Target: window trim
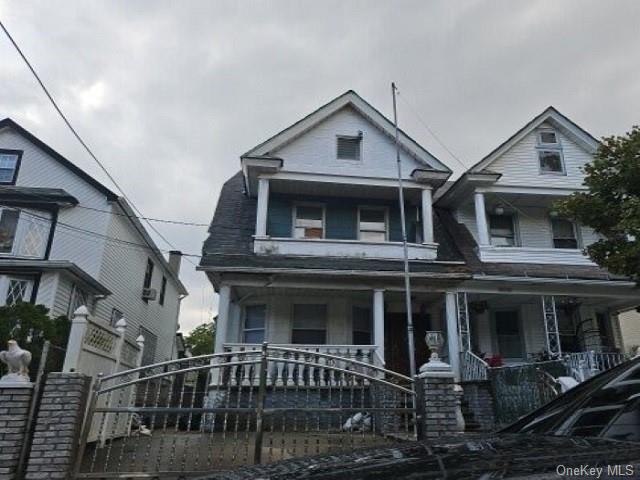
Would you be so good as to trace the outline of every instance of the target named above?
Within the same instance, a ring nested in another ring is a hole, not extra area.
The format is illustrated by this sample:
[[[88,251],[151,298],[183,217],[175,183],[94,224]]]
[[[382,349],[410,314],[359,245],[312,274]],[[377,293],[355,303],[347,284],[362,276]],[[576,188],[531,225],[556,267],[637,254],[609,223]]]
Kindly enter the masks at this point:
[[[361,210],[363,209],[383,211],[384,212],[385,232],[385,242],[389,242],[389,208],[386,206],[359,205],[358,205],[357,208],[357,230],[358,240],[362,241],[362,230],[360,226],[361,218]],[[367,231],[373,231],[371,230],[364,230]]]
[[[296,237],[296,229],[297,211],[298,207],[314,207],[321,208],[322,212],[322,237],[319,239],[326,239],[326,204],[319,202],[306,202],[302,201],[300,202],[294,202],[292,210],[292,223],[291,238],[299,240],[320,240],[315,238]]]
[[[10,257],[15,258],[44,259],[48,259],[48,251],[57,220],[56,214],[48,210],[40,210],[8,205],[2,205],[0,208],[0,218],[4,210],[13,211],[17,211],[17,220],[12,247],[10,252],[0,252],[0,258]],[[38,255],[30,255],[22,252],[25,238],[29,232],[29,227],[28,223],[33,221],[39,223],[39,226],[44,226],[43,222],[48,221],[47,225],[48,231],[40,248],[43,252]],[[45,216],[50,216],[46,220]]]
[[[4,306],[10,306],[7,303],[7,298],[9,291],[11,281],[22,281],[27,282],[27,287],[25,291],[25,294],[22,300],[22,303],[35,303],[31,301],[33,293],[35,286],[35,279],[30,277],[25,277],[13,275],[7,275],[3,277],[2,294],[2,301]]]
[[[315,299],[311,300],[308,300],[292,300],[290,308],[290,316],[291,320],[289,332],[289,343],[293,345],[306,345],[304,344],[294,344],[293,339],[293,334],[294,330],[303,330],[316,331],[319,329],[311,328],[294,328],[295,316],[295,305],[324,305],[325,309],[325,326],[324,330],[325,334],[325,342],[322,344],[312,344],[315,345],[329,345],[329,340],[330,336],[329,331],[329,302],[322,303]]]
[[[363,161],[363,136],[361,133],[357,135],[348,135],[340,134],[336,135],[336,143],[335,141],[336,154],[335,159],[341,161],[354,162],[358,162],[358,163]],[[351,140],[357,140],[359,143],[359,148],[358,152],[359,154],[357,159],[349,158],[343,158],[339,156],[339,149],[338,144],[340,139]]]
[[[266,341],[268,337],[268,332],[269,304],[265,302],[252,302],[243,305],[242,308],[241,326],[240,335],[240,343],[247,343],[245,340],[245,332],[250,331],[255,331],[264,330],[264,340]],[[246,327],[246,317],[247,307],[254,307],[256,306],[263,306],[265,315],[264,322],[264,327],[261,329],[256,328],[248,329]]]
[[[14,171],[11,181],[5,182],[0,181],[0,185],[15,185],[16,183],[18,174],[20,169],[23,152],[22,150],[8,149],[0,148],[0,154],[11,155],[16,155],[17,157],[16,165]]]
[[[538,130],[537,135],[537,142],[538,146],[544,148],[561,149],[561,145],[557,131],[551,128],[543,128]],[[542,141],[542,133],[552,133],[555,135],[556,141],[555,143],[547,143]]]
[[[577,223],[571,220],[564,218],[553,217],[549,216],[549,221],[551,237],[551,248],[561,251],[564,250],[578,250],[582,249],[582,241],[579,227]],[[553,220],[563,220],[571,223],[574,233],[574,237],[576,241],[576,249],[556,247],[555,242],[556,238],[553,229]]]

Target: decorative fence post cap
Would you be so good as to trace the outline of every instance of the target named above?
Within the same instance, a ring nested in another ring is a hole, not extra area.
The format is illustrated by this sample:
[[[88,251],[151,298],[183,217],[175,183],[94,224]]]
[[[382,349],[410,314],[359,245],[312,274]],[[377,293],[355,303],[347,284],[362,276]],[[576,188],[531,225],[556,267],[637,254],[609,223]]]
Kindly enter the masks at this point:
[[[127,324],[127,323],[124,317],[122,317],[116,322],[115,327],[118,332],[122,333],[126,330]]]
[[[7,365],[8,373],[0,378],[0,386],[6,386],[27,387],[32,386],[30,380],[28,367],[32,359],[32,354],[28,351],[20,348],[18,344],[14,339],[7,342],[7,351],[0,351],[0,361]]]
[[[89,312],[88,308],[84,305],[80,305],[74,312],[74,316],[85,316],[85,317],[89,316]]]
[[[145,341],[145,337],[141,334],[136,339],[136,343],[140,346],[144,345]]]

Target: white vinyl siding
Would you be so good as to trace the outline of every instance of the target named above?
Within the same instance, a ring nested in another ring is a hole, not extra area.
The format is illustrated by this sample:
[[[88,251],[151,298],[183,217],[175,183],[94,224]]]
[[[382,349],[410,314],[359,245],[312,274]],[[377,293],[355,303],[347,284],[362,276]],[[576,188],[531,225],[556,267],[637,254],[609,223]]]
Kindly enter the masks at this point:
[[[553,187],[578,189],[583,187],[583,179],[584,175],[581,168],[592,160],[592,156],[561,132],[556,130],[559,142],[562,146],[562,156],[566,175],[555,175],[541,174],[538,153],[544,147],[540,145],[537,131],[531,132],[487,167],[487,169],[502,175],[496,185],[516,185],[530,187],[540,187],[544,188]]]
[[[391,179],[397,178],[394,139],[381,131],[353,108],[345,107],[281,148],[271,152],[272,155],[283,158],[285,167],[288,171],[323,174],[366,176]],[[346,161],[337,158],[336,136],[340,135],[357,136],[360,131],[364,133],[360,145],[360,161]],[[424,164],[415,159],[403,150],[401,154],[402,170],[404,177],[408,179],[412,171],[417,168],[425,168]]]

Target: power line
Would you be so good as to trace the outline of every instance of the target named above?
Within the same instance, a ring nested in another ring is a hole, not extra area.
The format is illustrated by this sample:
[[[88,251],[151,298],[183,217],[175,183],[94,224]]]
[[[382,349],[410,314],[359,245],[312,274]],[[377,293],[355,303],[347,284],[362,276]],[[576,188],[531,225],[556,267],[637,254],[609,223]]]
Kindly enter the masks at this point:
[[[106,175],[113,184],[120,192],[126,201],[130,204],[132,208],[142,219],[146,218],[130,199],[122,188],[111,174],[90,148],[71,124],[27,58],[2,22],[0,20],[0,26],[14,47],[29,69],[54,108],[72,133],[89,155]],[[161,232],[149,221],[145,220],[148,226],[168,245],[175,250],[176,248],[171,242],[167,240]],[[191,260],[187,259],[192,265],[197,266]],[[148,246],[153,249],[151,245]]]
[[[408,108],[422,125],[440,145],[444,149],[448,152],[451,157],[455,160],[466,170],[468,167],[455,155],[439,137],[428,125],[419,114],[411,105],[410,102],[404,100],[400,92],[398,92],[398,96],[400,99]]]

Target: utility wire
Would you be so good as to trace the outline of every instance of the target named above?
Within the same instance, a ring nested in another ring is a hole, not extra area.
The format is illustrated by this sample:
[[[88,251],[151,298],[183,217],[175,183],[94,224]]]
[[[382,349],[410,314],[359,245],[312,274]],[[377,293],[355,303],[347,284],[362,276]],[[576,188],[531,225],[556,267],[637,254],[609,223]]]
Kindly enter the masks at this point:
[[[146,218],[126,194],[122,188],[75,129],[65,115],[27,58],[6,28],[4,24],[0,20],[0,26],[33,75],[52,105],[69,129],[85,150],[107,176],[112,183],[120,192],[126,201],[130,204],[132,208],[139,216],[139,218]],[[168,245],[173,249],[177,249],[173,244],[166,239],[150,221],[146,220],[147,225]],[[192,265],[197,266],[192,260],[187,259]],[[150,244],[149,248],[153,248]]]
[[[408,108],[422,125],[440,145],[444,150],[448,152],[450,156],[460,164],[466,171],[468,168],[447,146],[440,138],[428,125],[415,109],[411,105],[409,101],[404,101],[403,97],[399,91],[398,96],[400,99]]]
[[[77,208],[94,211],[107,214],[114,216],[119,216],[129,218],[136,218],[136,219],[176,225],[200,227],[208,227],[210,224],[193,222],[173,220],[150,217],[141,217],[133,215],[111,211],[82,205],[74,205],[74,208]],[[0,191],[15,192],[12,188],[5,186],[0,186]],[[32,194],[31,195],[45,199],[48,199],[44,195]]]

